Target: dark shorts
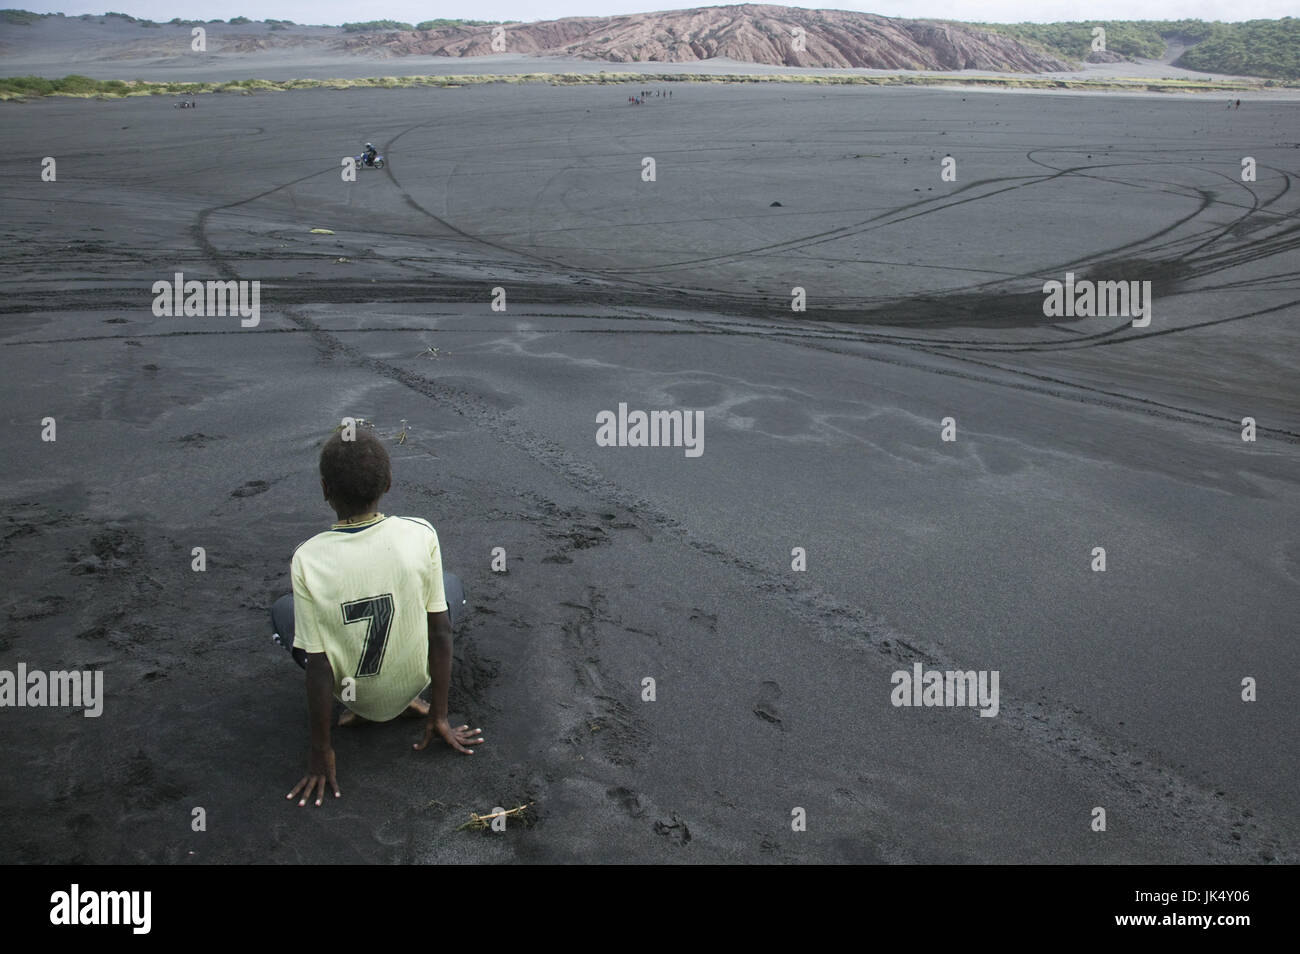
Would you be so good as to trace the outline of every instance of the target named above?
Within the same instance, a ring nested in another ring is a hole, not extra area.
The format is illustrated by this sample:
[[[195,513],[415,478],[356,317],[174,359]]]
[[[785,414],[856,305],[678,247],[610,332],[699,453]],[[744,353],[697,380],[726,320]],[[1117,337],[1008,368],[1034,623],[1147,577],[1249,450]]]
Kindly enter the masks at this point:
[[[299,666],[305,668],[307,661],[307,652],[294,646],[294,614],[292,594],[286,594],[278,599],[272,607],[270,613],[274,641],[289,651]],[[466,596],[462,582],[455,574],[444,572],[443,579],[448,611],[453,630],[466,611]]]

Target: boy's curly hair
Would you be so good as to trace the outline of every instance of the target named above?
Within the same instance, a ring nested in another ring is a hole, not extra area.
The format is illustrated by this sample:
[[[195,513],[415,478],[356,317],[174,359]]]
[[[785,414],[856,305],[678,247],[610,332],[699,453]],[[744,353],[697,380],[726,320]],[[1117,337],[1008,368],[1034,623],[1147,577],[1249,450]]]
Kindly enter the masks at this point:
[[[340,511],[358,513],[382,497],[391,484],[391,467],[389,455],[382,442],[367,428],[356,428],[354,440],[343,440],[343,432],[334,433],[321,450],[319,465],[320,473],[327,486],[331,503]]]

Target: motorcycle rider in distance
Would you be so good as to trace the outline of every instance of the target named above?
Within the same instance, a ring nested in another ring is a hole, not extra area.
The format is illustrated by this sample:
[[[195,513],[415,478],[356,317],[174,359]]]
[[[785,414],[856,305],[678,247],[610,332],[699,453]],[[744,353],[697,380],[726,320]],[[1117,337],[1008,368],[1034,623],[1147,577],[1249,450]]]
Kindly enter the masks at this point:
[[[377,151],[372,143],[366,142],[362,156],[362,160],[365,166],[373,166],[377,155]]]

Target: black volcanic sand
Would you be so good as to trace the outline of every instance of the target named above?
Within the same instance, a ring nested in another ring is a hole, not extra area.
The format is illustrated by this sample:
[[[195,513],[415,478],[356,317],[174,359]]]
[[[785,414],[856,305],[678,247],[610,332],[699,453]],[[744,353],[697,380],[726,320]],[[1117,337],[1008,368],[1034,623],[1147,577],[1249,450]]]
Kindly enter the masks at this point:
[[[0,393],[7,409],[0,470],[0,668],[102,668],[108,697],[99,720],[61,708],[0,711],[0,860],[11,862],[338,862],[545,861],[1294,862],[1300,825],[1295,685],[1300,589],[1296,260],[1298,105],[1256,102],[1230,112],[1208,99],[677,84],[672,100],[626,106],[630,89],[500,85],[455,89],[208,96],[184,113],[165,100],[49,101],[1,107],[16,154],[0,170],[5,205]],[[288,588],[292,548],[329,522],[314,472],[319,441],[344,414],[371,418],[393,453],[396,484],[383,509],[432,519],[474,609],[457,633],[453,718],[484,727],[487,743],[471,758],[410,750],[420,727],[411,721],[335,732],[343,799],[301,810],[283,797],[302,772],[307,739],[303,675],[270,640],[265,608]],[[261,325],[243,330],[236,318],[154,318],[150,286],[173,275],[261,280]],[[1041,284],[1066,274],[1154,282],[1154,320],[1043,318]],[[702,409],[706,452],[597,447],[595,415],[618,407]],[[891,706],[891,672],[924,666],[1000,671],[1000,712]],[[455,830],[473,813],[532,803],[504,835]],[[371,139],[390,165],[342,183],[339,162]],[[809,312],[790,313],[791,287],[806,288]],[[1242,678],[1258,679],[1259,702],[1240,701]],[[57,182],[39,180],[41,157],[56,157]],[[939,179],[944,154],[958,159],[956,183]],[[1258,182],[1240,181],[1242,156],[1258,161]],[[791,548],[807,548],[807,572],[791,572]],[[509,573],[491,572],[493,547],[506,549]],[[1107,572],[1089,570],[1093,547],[1106,547]],[[940,419],[952,416],[958,441],[940,442]],[[1257,419],[1258,441],[1239,439],[1244,416]],[[57,419],[57,442],[40,441],[44,416]],[[1107,832],[1089,829],[1096,806],[1107,809]],[[807,810],[807,832],[791,831],[792,809]]]

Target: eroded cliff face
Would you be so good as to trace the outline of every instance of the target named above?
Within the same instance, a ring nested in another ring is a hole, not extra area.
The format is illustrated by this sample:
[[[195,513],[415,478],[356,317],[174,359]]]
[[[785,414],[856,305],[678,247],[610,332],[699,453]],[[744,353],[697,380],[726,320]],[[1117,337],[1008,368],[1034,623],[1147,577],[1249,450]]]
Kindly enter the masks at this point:
[[[888,18],[846,11],[815,11],[768,5],[742,5],[598,18],[570,18],[539,23],[506,25],[495,50],[492,42],[501,29],[490,26],[356,35],[343,40],[343,48],[351,52],[398,56],[414,54],[465,57],[504,51],[534,55],[553,55],[613,62],[689,62],[718,57],[761,64],[809,67],[854,67],[921,70],[971,69],[1016,72],[1050,72],[1070,70],[1070,64],[1031,49],[1010,38],[959,25]]]

